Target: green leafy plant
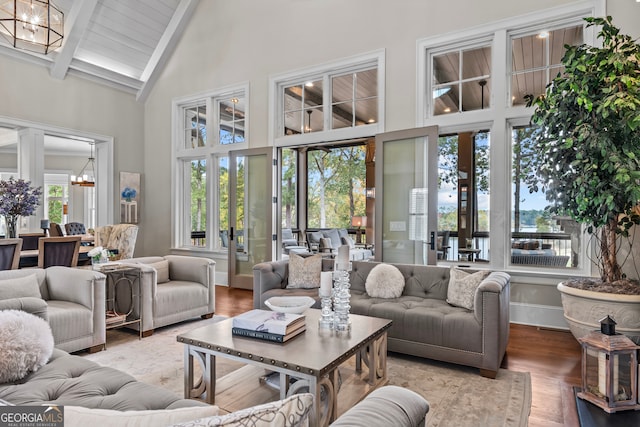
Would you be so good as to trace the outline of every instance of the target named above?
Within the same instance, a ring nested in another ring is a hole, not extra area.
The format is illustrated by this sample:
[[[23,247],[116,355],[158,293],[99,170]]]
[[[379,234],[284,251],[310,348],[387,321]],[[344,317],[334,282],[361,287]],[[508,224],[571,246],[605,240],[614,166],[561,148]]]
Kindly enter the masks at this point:
[[[536,108],[531,121],[543,130],[535,135],[536,176],[530,175],[527,181],[533,192],[540,186],[551,204],[551,214],[566,215],[586,225],[586,229],[597,241],[596,260],[602,281],[615,282],[624,279],[621,266],[617,256],[618,236],[628,236],[632,226],[640,223],[640,217],[635,210],[640,200],[640,45],[628,35],[621,34],[611,21],[611,17],[586,19],[587,27],[599,26],[598,38],[602,46],[565,46],[566,52],[562,60],[564,72],[556,77],[547,87],[545,94],[535,98],[529,97],[528,103]]]

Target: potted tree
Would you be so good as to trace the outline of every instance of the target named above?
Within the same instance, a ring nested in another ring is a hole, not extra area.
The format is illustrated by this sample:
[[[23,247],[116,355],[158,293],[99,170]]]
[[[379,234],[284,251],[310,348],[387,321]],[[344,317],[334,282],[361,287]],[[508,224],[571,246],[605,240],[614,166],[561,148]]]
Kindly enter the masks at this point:
[[[640,201],[640,45],[613,25],[610,18],[585,18],[588,27],[599,26],[598,38],[602,46],[567,46],[562,61],[565,70],[548,85],[544,94],[536,98],[530,97],[528,104],[536,107],[531,122],[539,126],[542,131],[535,134],[534,152],[536,161],[535,174],[527,179],[533,189],[541,182],[552,214],[565,215],[584,225],[595,246],[595,259],[600,275],[599,279],[591,278],[573,279],[557,286],[561,292],[565,316],[576,338],[599,328],[599,320],[609,314],[618,322],[618,331],[629,335],[636,343],[640,343],[640,286],[637,277],[629,277],[623,273],[622,264],[634,256],[620,254],[620,245],[627,238],[632,249],[633,226],[640,223],[637,206]],[[574,300],[577,295],[596,305],[586,309]],[[602,302],[615,303],[623,302],[621,308],[604,306]]]

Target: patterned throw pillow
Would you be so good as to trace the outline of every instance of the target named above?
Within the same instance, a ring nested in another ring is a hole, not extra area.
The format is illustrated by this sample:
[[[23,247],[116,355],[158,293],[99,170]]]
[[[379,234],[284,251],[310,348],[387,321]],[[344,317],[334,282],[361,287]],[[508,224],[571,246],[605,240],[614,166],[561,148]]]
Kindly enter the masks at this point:
[[[322,255],[318,254],[307,257],[304,257],[294,253],[295,254],[290,254],[289,263],[289,272],[287,288],[289,289],[300,288],[310,289],[320,287],[320,281],[322,266]]]
[[[446,301],[452,305],[472,310],[474,309],[474,303],[475,293],[481,282],[491,273],[487,271],[479,271],[472,274],[454,267],[450,268],[450,277]]]
[[[306,421],[313,404],[313,395],[308,393],[295,394],[285,399],[241,410],[222,416],[210,417],[173,425],[173,427],[210,427],[214,426],[237,427],[248,427],[296,426],[305,425]]]

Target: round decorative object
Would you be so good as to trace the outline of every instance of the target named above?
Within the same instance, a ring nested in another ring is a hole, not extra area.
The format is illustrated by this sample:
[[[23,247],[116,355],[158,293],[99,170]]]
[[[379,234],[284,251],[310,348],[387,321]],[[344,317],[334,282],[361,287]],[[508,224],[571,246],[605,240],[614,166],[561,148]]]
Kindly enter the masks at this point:
[[[18,310],[2,310],[0,314],[0,383],[6,383],[20,380],[30,373],[36,371],[47,363],[53,351],[54,341],[49,324],[41,318],[26,312]]]
[[[404,277],[398,268],[390,264],[381,263],[375,266],[368,274],[365,283],[365,288],[367,293],[370,297],[387,299],[392,298],[397,298],[401,296],[405,285],[405,281]]]
[[[283,297],[272,297],[265,301],[265,304],[272,310],[278,312],[287,313],[302,314],[316,302],[313,298],[306,296],[285,296]]]

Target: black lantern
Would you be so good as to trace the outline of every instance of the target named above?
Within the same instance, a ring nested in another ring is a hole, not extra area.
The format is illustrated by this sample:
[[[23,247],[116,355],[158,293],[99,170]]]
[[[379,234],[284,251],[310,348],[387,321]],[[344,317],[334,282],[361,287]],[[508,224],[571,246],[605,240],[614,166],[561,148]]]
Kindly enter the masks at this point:
[[[577,396],[592,403],[609,413],[625,410],[636,410],[640,409],[638,401],[638,368],[637,351],[640,347],[636,345],[626,336],[615,333],[615,321],[608,316],[601,320],[601,331],[594,331],[579,340],[582,346],[582,389]]]

